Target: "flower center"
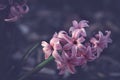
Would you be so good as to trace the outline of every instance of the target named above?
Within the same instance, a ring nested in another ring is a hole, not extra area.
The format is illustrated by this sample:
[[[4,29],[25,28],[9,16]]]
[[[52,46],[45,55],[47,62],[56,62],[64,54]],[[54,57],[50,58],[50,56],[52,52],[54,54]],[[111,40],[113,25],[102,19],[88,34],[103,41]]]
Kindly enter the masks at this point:
[[[73,41],[73,44],[77,44],[77,41]]]

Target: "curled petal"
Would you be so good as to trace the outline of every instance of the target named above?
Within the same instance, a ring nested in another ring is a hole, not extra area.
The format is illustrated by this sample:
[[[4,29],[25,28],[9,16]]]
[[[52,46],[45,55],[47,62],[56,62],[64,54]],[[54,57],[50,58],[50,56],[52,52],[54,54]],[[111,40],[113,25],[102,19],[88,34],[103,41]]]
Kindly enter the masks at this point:
[[[25,4],[23,5],[15,4],[17,5],[12,5],[10,8],[10,13],[7,19],[5,19],[5,21],[12,22],[16,21],[17,20],[21,17],[23,17],[21,16],[29,11],[29,7]],[[24,10],[24,8],[25,8],[25,9]]]
[[[29,7],[25,4],[23,7],[25,6],[26,9],[22,11],[22,14],[28,13],[29,9]]]
[[[42,41],[41,44],[43,47],[49,46],[49,45],[46,41]]]
[[[100,38],[99,39],[103,38],[104,35],[103,34],[100,30],[96,36],[96,38]]]
[[[58,35],[56,31],[53,36],[53,37],[57,38]]]
[[[109,40],[106,40],[110,43],[112,43],[112,39],[110,38],[111,32],[112,31],[105,31],[106,33],[106,38]]]
[[[79,28],[89,27],[88,22],[89,21],[83,20],[79,22]]]
[[[84,37],[86,37],[87,36],[86,32],[84,28],[81,28],[80,30],[80,34]]]
[[[17,10],[13,5],[10,9],[10,13],[7,20],[6,18],[5,21],[12,22],[16,21],[17,20],[22,16]]]
[[[14,16],[14,17],[6,19],[3,20],[9,22],[14,22],[20,18],[18,16]]]

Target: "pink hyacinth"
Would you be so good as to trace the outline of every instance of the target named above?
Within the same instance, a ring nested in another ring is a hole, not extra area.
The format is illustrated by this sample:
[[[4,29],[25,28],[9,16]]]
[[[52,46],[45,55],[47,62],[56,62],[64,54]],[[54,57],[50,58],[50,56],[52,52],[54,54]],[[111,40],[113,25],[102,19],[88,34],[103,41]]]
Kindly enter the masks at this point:
[[[17,4],[15,5],[10,7],[10,13],[7,19],[5,19],[5,21],[12,22],[16,21],[17,20],[21,17],[23,16],[23,14],[27,13],[29,10],[28,6],[26,4],[22,5]],[[27,7],[26,8],[25,11],[23,7]]]
[[[41,45],[43,46],[43,50],[45,54],[45,59],[49,59],[48,58],[51,54],[56,57],[58,56],[55,54],[58,54],[57,50],[61,50],[62,48],[58,38],[57,37],[57,33],[55,33],[50,41],[50,44],[45,41],[42,41]]]
[[[106,31],[106,35],[104,36],[102,32],[100,30],[98,34],[96,34],[96,38],[93,38],[89,41],[93,44],[93,48],[96,50],[97,57],[99,57],[101,52],[103,51],[103,49],[108,47],[108,43],[111,43],[112,41],[110,38],[111,31]]]
[[[58,35],[56,32],[50,41],[50,43],[48,43],[44,41],[42,41],[43,50],[45,54],[45,59],[49,59],[48,58],[51,54],[55,59],[55,61],[57,65],[57,69],[61,70],[60,71],[60,74],[64,74],[66,71],[72,73],[73,75],[76,71],[75,68],[76,66],[80,66],[85,65],[88,61],[92,61],[99,57],[100,53],[105,49],[103,48],[107,48],[109,42],[110,43],[113,41],[110,38],[111,31],[110,33],[110,31],[106,31],[106,35],[102,35],[104,34],[100,31],[99,30],[99,34],[96,34],[95,37],[91,38],[90,42],[85,43],[85,37],[87,37],[86,30],[85,32],[85,27],[87,27],[90,25],[86,24],[89,22],[85,20],[83,20],[78,23],[75,19],[73,22],[73,26],[69,28],[69,33],[65,32],[67,31],[62,31],[58,32]]]
[[[19,2],[18,2],[15,0],[8,0],[8,1],[8,5],[6,5],[7,3],[5,4],[1,4],[0,2],[0,10],[3,10],[7,8],[8,6],[9,8],[10,9],[8,15],[4,20],[4,21],[11,22],[15,22],[16,21],[29,11],[29,8],[26,3],[28,1],[24,0],[23,0]]]
[[[88,22],[89,21],[83,20],[78,23],[75,19],[72,23],[74,24],[72,25],[74,26],[70,27],[69,31],[70,33],[74,32],[79,31],[81,35],[86,37],[87,36],[86,33],[85,29],[83,28],[88,27],[89,27]]]
[[[74,74],[76,72],[75,67],[76,66],[78,66],[86,63],[86,58],[85,60],[84,56],[82,56],[78,57],[74,55],[69,55],[72,53],[68,53],[67,51],[67,53],[64,51],[63,50],[61,57],[62,58],[55,59],[55,60],[57,64],[57,69],[61,70],[60,71],[59,75],[60,74],[64,74],[66,71],[71,73]]]

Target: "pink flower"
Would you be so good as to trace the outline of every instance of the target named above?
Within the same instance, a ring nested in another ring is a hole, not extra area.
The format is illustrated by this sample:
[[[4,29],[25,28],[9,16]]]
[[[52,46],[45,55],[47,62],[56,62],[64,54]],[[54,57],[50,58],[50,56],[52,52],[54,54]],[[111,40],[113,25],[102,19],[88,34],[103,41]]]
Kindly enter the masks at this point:
[[[111,43],[112,41],[110,38],[111,31],[106,31],[106,35],[104,36],[102,32],[100,30],[99,32],[96,36],[96,38],[93,38],[89,41],[93,44],[93,48],[96,49],[97,56],[98,58],[100,54],[103,50],[103,49],[108,47],[108,43]]]
[[[17,4],[16,5],[12,5],[10,8],[10,13],[7,19],[5,19],[5,21],[12,22],[16,21],[17,20],[21,17],[22,17],[24,13],[25,14],[29,11],[29,7],[25,4],[21,5]],[[24,8],[25,6],[25,10]]]
[[[58,38],[57,37],[57,33],[55,33],[53,37],[50,41],[50,44],[44,41],[42,41],[41,45],[43,46],[43,50],[45,54],[45,59],[49,59],[47,58],[52,54],[55,58],[59,58],[57,57],[59,56],[57,50],[61,50],[62,48]]]
[[[70,34],[68,34],[68,33],[64,31],[61,31],[57,34],[56,32],[53,37],[50,41],[50,44],[44,41],[42,42],[43,50],[45,54],[45,59],[47,59],[52,53],[52,55],[55,59],[55,61],[57,65],[57,69],[61,70],[60,71],[60,74],[64,74],[66,71],[73,74],[76,72],[75,67],[77,66],[81,66],[85,65],[88,61],[92,61],[99,57],[100,53],[102,52],[104,48],[107,48],[109,42],[110,43],[113,41],[110,38],[111,31],[110,33],[110,31],[106,31],[106,35],[103,35],[103,33],[99,31],[99,34],[96,35],[96,37],[91,39],[90,42],[85,43],[85,38],[83,37],[87,37],[86,32],[84,28],[87,27],[88,27],[88,21],[83,20],[78,23],[78,22],[74,20],[73,23],[73,27],[71,27],[69,31],[70,31]]]
[[[79,37],[80,33],[79,35],[79,30],[78,32],[74,32],[72,33],[72,37],[68,36],[68,34],[64,31],[60,31],[58,35],[59,38],[63,39],[68,43],[64,44],[63,49],[65,50],[69,50],[75,47],[77,52],[77,49],[83,47],[83,46],[84,45],[80,44],[86,40],[82,37]]]
[[[24,0],[19,1],[15,0],[8,0],[8,3],[2,3],[4,4],[0,3],[0,10],[3,10],[7,8],[10,9],[8,14],[7,18],[3,19],[5,20],[3,21],[14,22],[16,21],[29,11],[29,8],[26,3],[28,1]]]
[[[64,74],[66,71],[69,72],[73,74],[76,72],[75,67],[76,66],[83,64],[85,62],[86,62],[85,58],[83,56],[79,57],[73,55],[69,55],[72,53],[67,53],[64,51],[63,51],[60,59],[55,59],[55,60],[57,64],[57,69],[61,70],[60,71],[59,75],[60,74]]]
[[[97,58],[94,53],[93,50],[94,49],[90,46],[87,46],[86,51],[84,56],[85,56],[88,61],[92,61],[96,59]]]
[[[88,27],[90,26],[87,24],[89,22],[85,20],[80,21],[79,23],[75,20],[73,21],[73,25],[74,26],[70,27],[69,32],[72,33],[74,31],[78,30],[79,31],[81,35],[86,37],[87,36],[86,33],[85,29],[83,28]]]

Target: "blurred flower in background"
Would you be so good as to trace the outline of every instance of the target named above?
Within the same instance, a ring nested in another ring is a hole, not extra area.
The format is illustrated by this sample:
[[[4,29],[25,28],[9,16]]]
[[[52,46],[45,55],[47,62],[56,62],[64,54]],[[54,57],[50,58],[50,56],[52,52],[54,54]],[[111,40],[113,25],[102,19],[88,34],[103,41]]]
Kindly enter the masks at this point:
[[[3,9],[9,8],[8,15],[9,16],[5,19],[4,20],[4,21],[13,22],[17,21],[19,18],[23,16],[23,14],[26,14],[29,10],[29,8],[26,3],[28,1],[24,0],[19,0],[21,1],[17,0],[7,0],[8,3],[4,4],[0,3],[0,10],[5,10]]]

